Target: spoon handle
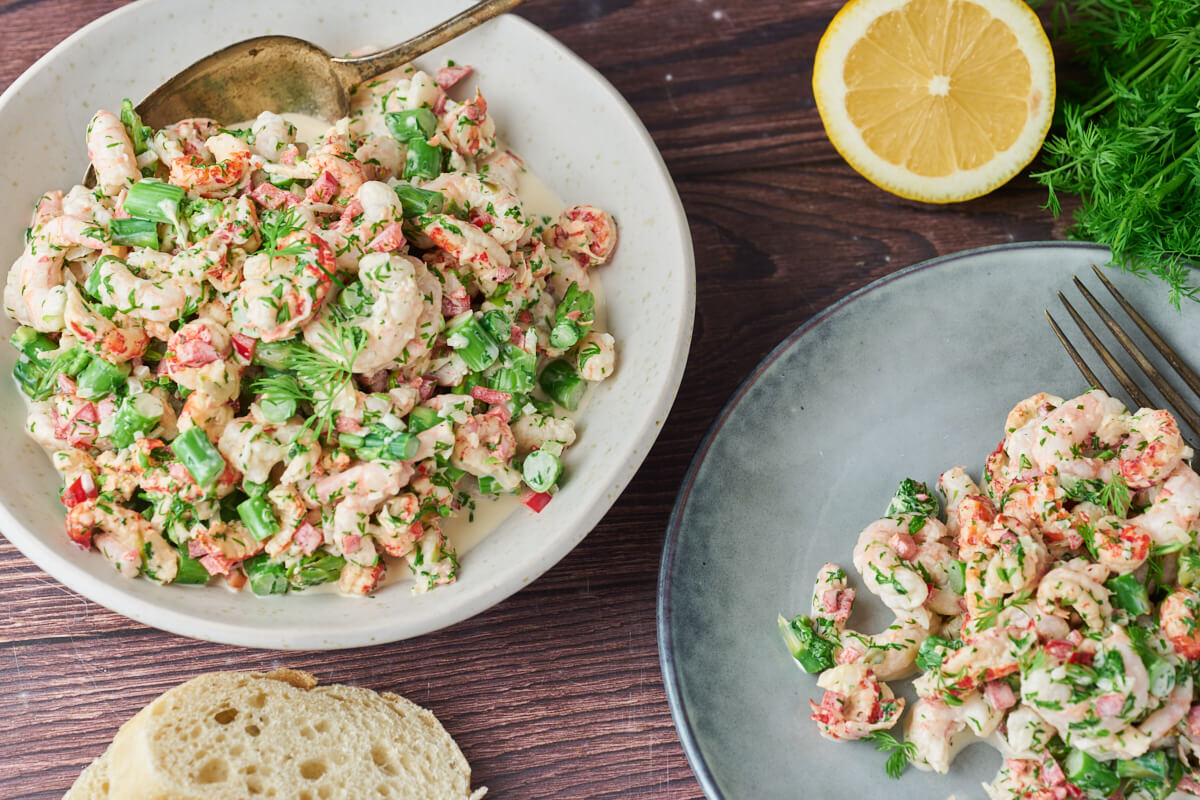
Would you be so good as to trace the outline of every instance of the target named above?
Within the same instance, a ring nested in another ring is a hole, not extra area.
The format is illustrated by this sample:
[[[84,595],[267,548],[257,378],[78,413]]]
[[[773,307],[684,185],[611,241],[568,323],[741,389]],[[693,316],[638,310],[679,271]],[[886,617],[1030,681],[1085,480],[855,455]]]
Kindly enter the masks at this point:
[[[356,58],[332,58],[333,63],[344,67],[349,76],[348,86],[355,85],[402,65],[478,26],[484,22],[517,6],[525,0],[484,0],[430,29],[395,46],[379,52]]]

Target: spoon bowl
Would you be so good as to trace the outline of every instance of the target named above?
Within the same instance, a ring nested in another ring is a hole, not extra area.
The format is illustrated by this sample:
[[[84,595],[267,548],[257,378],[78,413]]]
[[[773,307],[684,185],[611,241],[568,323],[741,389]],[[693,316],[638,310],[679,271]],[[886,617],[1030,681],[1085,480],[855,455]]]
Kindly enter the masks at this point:
[[[192,64],[152,92],[136,108],[144,123],[158,129],[186,118],[205,117],[229,123],[252,119],[264,110],[302,113],[331,122],[348,115],[352,87],[408,62],[520,4],[523,0],[484,0],[423,33],[393,47],[361,57],[336,57],[311,42],[288,36],[261,36],[235,43]]]
[[[263,110],[302,113],[329,121],[344,117],[349,111],[348,84],[354,85],[357,71],[348,68],[323,49],[305,40],[287,36],[262,36],[235,43],[208,56],[187,68],[156,89],[136,107],[144,123],[157,129],[186,118],[205,117],[231,123],[255,118]]]

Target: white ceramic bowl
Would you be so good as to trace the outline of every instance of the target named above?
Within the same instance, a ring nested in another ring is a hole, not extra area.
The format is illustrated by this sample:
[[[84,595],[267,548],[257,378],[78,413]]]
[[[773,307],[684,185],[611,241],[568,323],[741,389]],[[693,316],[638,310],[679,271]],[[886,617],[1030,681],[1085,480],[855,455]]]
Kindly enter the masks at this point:
[[[268,598],[216,588],[190,589],[121,578],[99,555],[74,549],[63,532],[64,509],[57,500],[58,480],[45,455],[24,435],[25,407],[9,374],[15,357],[10,347],[0,347],[0,445],[7,457],[6,479],[0,482],[0,530],[38,566],[86,597],[140,622],[191,637],[253,647],[342,648],[399,640],[450,625],[488,608],[537,578],[579,543],[615,501],[654,442],[679,387],[692,329],[695,278],[690,235],[674,186],[649,135],[621,96],[595,71],[543,31],[516,16],[499,18],[417,61],[434,68],[449,58],[475,67],[502,136],[565,203],[586,202],[608,210],[619,220],[621,239],[613,261],[601,269],[611,330],[618,339],[619,370],[596,390],[580,422],[580,440],[567,454],[569,481],[540,515],[521,508],[464,557],[459,582],[416,597],[406,581],[387,584],[373,599],[297,593]],[[107,15],[66,39],[21,76],[0,98],[0,137],[9,155],[0,162],[0,255],[16,259],[31,206],[43,190],[73,186],[87,167],[84,130],[95,108],[116,109],[123,97],[140,98],[183,67],[225,45],[259,34],[289,34],[312,41],[332,52],[396,43],[466,6],[465,2],[374,0],[333,7],[321,0],[216,0],[143,0]],[[14,327],[6,318],[0,330],[6,339]]]

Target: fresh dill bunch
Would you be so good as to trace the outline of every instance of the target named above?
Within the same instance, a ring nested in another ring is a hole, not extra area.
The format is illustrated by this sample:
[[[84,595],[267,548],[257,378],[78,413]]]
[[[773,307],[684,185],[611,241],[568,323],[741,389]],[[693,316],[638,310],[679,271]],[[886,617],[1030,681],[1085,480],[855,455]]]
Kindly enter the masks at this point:
[[[900,742],[887,731],[877,730],[865,738],[875,744],[878,752],[891,752],[885,763],[885,772],[891,779],[899,779],[910,761],[916,756],[917,749],[914,742]]]
[[[1200,300],[1200,288],[1188,264],[1200,264],[1200,0],[1059,0],[1052,13],[1059,38],[1073,49],[1076,61],[1085,68],[1086,80],[1069,92],[1055,126],[1042,151],[1043,168],[1031,175],[1048,189],[1047,207],[1056,215],[1061,214],[1061,195],[1075,195],[1080,201],[1069,236],[1105,244],[1112,250],[1114,263],[1141,277],[1157,275],[1167,283],[1170,301],[1178,308],[1182,298]]]

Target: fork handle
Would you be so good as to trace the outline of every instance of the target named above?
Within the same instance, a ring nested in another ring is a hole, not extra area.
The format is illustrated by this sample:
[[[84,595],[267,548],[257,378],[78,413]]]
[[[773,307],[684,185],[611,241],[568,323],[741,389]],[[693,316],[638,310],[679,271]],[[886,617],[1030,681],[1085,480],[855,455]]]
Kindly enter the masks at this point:
[[[403,65],[491,19],[521,4],[525,0],[484,0],[432,28],[393,47],[365,56],[353,58],[333,58],[332,62],[340,67],[337,71],[346,77],[341,81],[348,88]]]

